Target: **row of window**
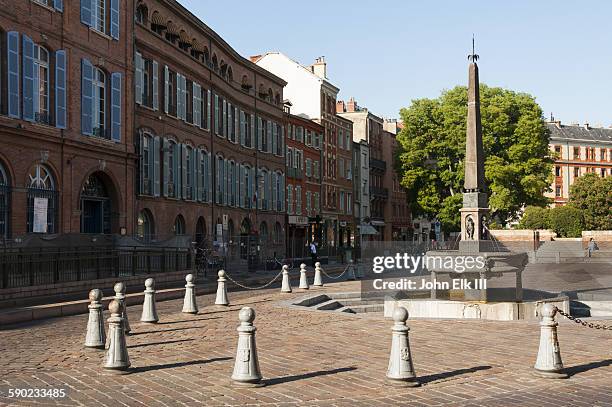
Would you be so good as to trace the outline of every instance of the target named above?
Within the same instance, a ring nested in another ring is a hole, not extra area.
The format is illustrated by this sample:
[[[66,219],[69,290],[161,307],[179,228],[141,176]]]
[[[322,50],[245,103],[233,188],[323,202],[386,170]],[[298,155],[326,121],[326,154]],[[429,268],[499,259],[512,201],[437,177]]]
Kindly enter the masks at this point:
[[[164,113],[206,130],[211,131],[219,137],[226,138],[231,142],[249,148],[255,148],[255,142],[259,151],[280,156],[284,155],[284,127],[280,124],[244,111],[221,95],[206,89],[201,85],[188,79],[183,75],[172,70],[168,66],[164,66],[164,78],[163,82],[164,96]],[[141,53],[136,53],[135,99],[137,104],[156,110],[159,108],[159,64],[154,60],[142,57]]]
[[[80,16],[81,22],[92,29],[104,34],[108,35],[115,40],[119,40],[119,32],[120,4],[120,0],[80,0]]]
[[[600,168],[598,172],[597,169],[593,167],[584,167],[585,169],[585,173],[599,173],[600,177],[605,177],[609,174],[606,168]],[[581,174],[580,167],[573,167],[573,174],[574,178],[578,178]],[[555,176],[557,177],[561,177],[563,172],[561,166],[555,166]],[[611,170],[610,175],[612,175],[612,171]]]
[[[302,143],[306,145],[320,150],[322,145],[323,140],[323,134],[312,131],[301,126],[297,126],[294,124],[288,124],[288,133],[287,137],[292,140]]]
[[[139,139],[140,163],[140,194],[158,197],[162,195],[169,198],[212,203],[213,199],[216,204],[251,209],[258,203],[258,209],[284,212],[284,193],[285,177],[282,172],[260,168],[256,170],[254,166],[229,160],[220,155],[216,155],[213,163],[210,151],[180,143],[168,138],[162,138],[144,132]],[[214,197],[213,196],[213,173],[214,177]]]
[[[579,160],[583,159],[582,154],[583,147],[585,152],[584,159],[586,160],[593,161],[597,160],[596,148],[592,147],[588,147],[572,146],[572,158],[575,160]],[[612,149],[610,149],[608,155],[608,149],[603,147],[599,149],[599,161],[605,161],[612,160]],[[554,146],[555,151],[561,159],[562,146]]]
[[[302,186],[296,184],[296,186],[289,184],[287,187],[287,213],[290,215],[302,215]],[[305,214],[308,216],[312,216],[318,214],[320,209],[320,194],[317,192],[313,193],[310,191],[306,191],[305,198],[306,198],[305,207]]]

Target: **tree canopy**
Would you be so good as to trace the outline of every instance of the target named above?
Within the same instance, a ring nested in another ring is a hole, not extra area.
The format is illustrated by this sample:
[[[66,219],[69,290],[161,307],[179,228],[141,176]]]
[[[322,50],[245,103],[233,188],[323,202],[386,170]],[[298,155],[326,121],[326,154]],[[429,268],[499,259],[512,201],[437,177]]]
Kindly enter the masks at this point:
[[[593,173],[578,177],[570,188],[568,204],[581,210],[584,220],[584,224],[585,230],[612,230],[612,177],[601,177]]]
[[[446,231],[458,230],[460,223],[459,211],[462,201],[467,111],[467,87],[458,86],[453,89],[445,91],[436,99],[414,99],[410,107],[401,109],[400,114],[404,127],[397,137],[400,146],[396,162],[402,185],[407,188],[413,216],[424,215],[431,218],[437,217]],[[497,222],[503,225],[515,217],[523,207],[528,205],[543,206],[549,202],[543,195],[549,188],[552,177],[552,159],[549,147],[549,133],[544,122],[541,109],[533,97],[527,94],[481,84],[480,88],[483,143],[485,154],[485,176],[488,187],[490,207]]]

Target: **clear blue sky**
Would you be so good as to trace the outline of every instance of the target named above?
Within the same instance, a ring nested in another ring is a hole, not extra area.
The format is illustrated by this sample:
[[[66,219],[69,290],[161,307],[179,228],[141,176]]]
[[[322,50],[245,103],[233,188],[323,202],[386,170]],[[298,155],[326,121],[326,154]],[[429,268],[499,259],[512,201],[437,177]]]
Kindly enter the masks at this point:
[[[476,51],[481,57],[479,63],[482,82],[492,86],[500,86],[533,94],[548,118],[551,112],[566,124],[572,121],[609,126],[612,122],[612,2],[600,0],[584,2],[562,0],[468,1],[367,1],[315,0],[304,2],[258,0],[233,3],[203,0],[181,0],[179,1],[219,34],[242,55],[247,56],[273,50],[282,52],[305,65],[312,63],[317,56],[324,55],[328,63],[328,78],[341,89],[340,98],[355,97],[359,104],[382,116],[397,117],[400,108],[409,105],[413,98],[436,97],[441,91],[467,82],[467,55],[471,48],[472,32],[476,37]]]

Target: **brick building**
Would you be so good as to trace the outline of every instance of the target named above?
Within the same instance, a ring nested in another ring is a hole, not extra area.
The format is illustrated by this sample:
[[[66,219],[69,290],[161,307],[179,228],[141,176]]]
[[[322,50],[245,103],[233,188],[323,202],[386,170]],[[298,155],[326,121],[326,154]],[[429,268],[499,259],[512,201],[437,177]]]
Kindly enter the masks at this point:
[[[202,244],[212,243],[232,259],[240,262],[255,254],[264,259],[285,254],[285,163],[283,95],[284,81],[241,56],[216,33],[174,0],[138,1],[135,17],[135,130],[139,154],[138,196],[136,201],[137,225],[136,232],[143,238],[165,239],[174,235],[185,235]]]
[[[309,253],[308,245],[313,241],[321,242],[321,210],[320,206],[321,182],[321,167],[322,147],[324,128],[315,122],[287,113],[287,120],[286,140],[287,186],[287,257],[307,257]]]
[[[13,1],[0,10],[0,74],[0,239],[18,243],[30,236],[82,233],[131,234],[134,224],[134,205],[133,182],[135,178],[133,129],[130,114],[132,107],[131,76],[133,3],[125,1],[68,2],[59,0]]]
[[[293,114],[321,123],[325,131],[323,143],[321,209],[322,229],[321,253],[333,255],[340,254],[354,243],[355,226],[352,211],[352,132],[352,123],[338,116],[335,109],[337,95],[340,90],[328,80],[326,63],[322,57],[317,59],[314,64],[306,67],[279,52],[270,52],[250,58],[260,66],[284,79],[287,83],[284,90],[285,97],[291,101]]]
[[[392,240],[408,240],[412,232],[412,223],[410,211],[408,205],[408,199],[406,190],[400,185],[400,175],[396,172],[394,164],[399,146],[396,138],[397,132],[396,122],[392,120],[385,120],[382,136],[383,142],[383,160],[390,164],[390,177],[385,177],[383,184],[389,191],[390,196],[389,201],[385,208],[384,213],[385,219],[389,219],[390,228],[385,230],[385,239],[389,238]]]
[[[587,173],[595,173],[603,177],[612,176],[612,128],[591,127],[587,124],[581,125],[565,125],[553,119],[547,125],[550,135],[550,149],[558,155],[554,168],[554,177],[551,187],[551,191],[545,195],[553,200],[553,205],[564,205],[568,200],[570,187],[578,177]]]

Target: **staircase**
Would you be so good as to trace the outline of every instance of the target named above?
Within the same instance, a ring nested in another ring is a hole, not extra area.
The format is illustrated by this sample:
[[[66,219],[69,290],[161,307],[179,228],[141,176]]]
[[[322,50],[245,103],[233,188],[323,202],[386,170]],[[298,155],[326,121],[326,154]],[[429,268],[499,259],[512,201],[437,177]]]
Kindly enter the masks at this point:
[[[358,292],[348,293],[340,293],[320,294],[307,297],[293,303],[293,305],[307,307],[313,310],[324,311],[331,311],[351,313],[356,314],[376,312],[382,313],[384,310],[384,297],[368,296],[362,299],[362,293]]]
[[[599,318],[612,318],[612,289],[602,289],[580,292],[561,293],[569,296],[571,300],[570,305],[571,315],[580,318],[588,317]]]

